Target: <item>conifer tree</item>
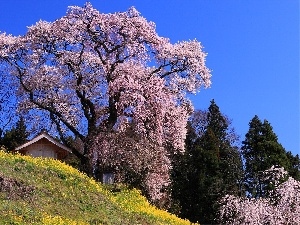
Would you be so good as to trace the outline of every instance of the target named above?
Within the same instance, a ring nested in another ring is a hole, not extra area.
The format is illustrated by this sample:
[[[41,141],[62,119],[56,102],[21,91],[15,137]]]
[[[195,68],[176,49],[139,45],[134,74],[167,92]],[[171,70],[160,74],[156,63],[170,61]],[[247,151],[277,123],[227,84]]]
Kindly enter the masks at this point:
[[[263,123],[256,114],[249,124],[249,132],[245,135],[245,139],[242,143],[242,153],[245,160],[245,182],[247,191],[250,197],[265,197],[266,191],[268,189],[268,185],[261,179],[261,175],[262,171],[266,170],[273,165],[279,166],[289,170],[290,166],[290,162],[288,158],[285,150],[282,145],[278,141],[278,139],[276,135],[273,131],[271,124],[265,119]]]
[[[213,223],[216,216],[218,205],[216,204],[219,198],[225,194],[230,194],[239,195],[239,182],[242,178],[242,164],[240,155],[238,149],[235,145],[235,140],[238,138],[230,128],[230,121],[220,111],[214,100],[212,100],[208,111],[196,111],[191,117],[186,140],[186,151],[184,157],[180,159],[180,164],[175,167],[176,171],[174,176],[176,187],[173,187],[173,197],[178,200],[181,207],[180,216],[194,222],[198,221],[202,224]]]
[[[203,207],[206,212],[203,212],[204,219],[202,223],[213,223],[218,209],[216,203],[220,197],[226,194],[239,195],[241,191],[239,184],[242,179],[243,172],[242,171],[242,163],[240,154],[235,142],[238,138],[229,127],[229,121],[221,112],[214,100],[212,100],[208,110],[207,117],[208,123],[206,131],[200,141],[202,147],[210,156],[209,166],[207,169],[208,176],[205,177],[207,181],[203,189],[205,194],[202,198],[206,199],[207,204]]]
[[[212,133],[208,136],[204,135],[202,142],[204,143],[208,141],[214,143],[217,155],[219,160],[219,174],[223,181],[222,182],[223,184],[221,188],[222,192],[227,193],[235,194],[235,195],[239,194],[239,188],[236,184],[241,181],[242,173],[242,164],[241,157],[237,143],[238,137],[235,132],[230,126],[231,121],[225,116],[221,113],[219,108],[216,104],[213,99],[210,106],[208,110],[208,125],[205,133]],[[211,149],[204,145],[203,146],[204,149]]]
[[[300,159],[298,154],[294,156],[289,150],[287,153],[287,156],[289,160],[290,164],[290,168],[287,169],[288,172],[290,176],[294,178],[295,180],[300,181]]]
[[[199,180],[199,167],[203,168],[202,161],[201,150],[198,143],[199,138],[195,132],[195,130],[190,121],[189,121],[187,125],[187,134],[185,142],[186,150],[184,156],[176,155],[173,161],[172,178],[172,198],[173,202],[171,210],[174,213],[181,216],[183,218],[188,218],[195,221],[199,213],[198,201],[195,200],[199,198],[199,190],[198,186]]]

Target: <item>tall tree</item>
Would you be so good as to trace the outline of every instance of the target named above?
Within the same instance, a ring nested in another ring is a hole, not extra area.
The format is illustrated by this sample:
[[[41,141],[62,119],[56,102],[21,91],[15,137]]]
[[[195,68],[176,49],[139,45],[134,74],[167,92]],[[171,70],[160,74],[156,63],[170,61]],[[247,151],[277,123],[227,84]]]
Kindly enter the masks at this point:
[[[218,201],[224,194],[241,195],[241,189],[240,185],[243,174],[242,163],[237,141],[238,137],[235,133],[233,128],[229,127],[230,121],[227,117],[223,115],[213,99],[208,109],[207,118],[208,122],[206,131],[200,141],[203,149],[211,154],[215,157],[214,161],[211,161],[211,166],[208,170],[207,182],[202,189],[204,194],[203,198],[207,203],[202,216],[204,223],[214,223],[218,209]]]
[[[69,146],[77,157],[81,159],[84,171],[91,175],[96,169],[103,170],[110,168],[117,170],[125,164],[138,174],[143,174],[143,179],[152,201],[161,198],[161,189],[169,184],[170,155],[184,151],[184,142],[186,131],[186,122],[191,109],[191,104],[185,96],[186,92],[196,92],[201,87],[210,85],[210,72],[205,63],[206,54],[202,50],[201,44],[195,40],[171,44],[169,39],[158,36],[153,22],[149,22],[133,7],[125,12],[106,14],[100,13],[87,2],[84,7],[70,7],[67,15],[53,22],[40,21],[30,27],[25,35],[15,37],[4,33],[0,33],[0,59],[4,68],[19,84],[20,110],[37,119],[43,120],[41,124],[53,127],[60,135],[62,140],[67,144],[66,137],[71,133],[78,144]],[[165,148],[171,144],[172,148]]]
[[[173,176],[174,181],[173,194],[174,198],[179,201],[181,207],[180,216],[188,219],[192,221],[198,221],[201,223],[214,223],[214,219],[218,210],[217,200],[225,194],[229,194],[240,195],[240,185],[242,178],[242,166],[241,157],[237,145],[237,136],[231,126],[230,121],[226,116],[222,115],[219,108],[213,99],[208,111],[197,111],[191,116],[186,142],[186,151],[184,157],[180,158],[178,163],[174,168],[175,170]]]
[[[285,150],[282,145],[278,141],[278,139],[276,135],[273,131],[271,124],[266,120],[262,123],[256,114],[249,124],[249,130],[245,136],[245,139],[242,143],[242,153],[245,160],[245,174],[246,188],[249,196],[257,198],[258,197],[264,197],[268,188],[268,184],[265,183],[261,178],[261,173],[269,168],[273,165],[281,166],[286,169],[290,169],[290,162],[288,158]]]
[[[187,218],[191,221],[199,221],[202,223],[207,223],[209,215],[213,215],[211,211],[212,197],[219,189],[218,183],[220,181],[216,175],[216,171],[219,165],[219,158],[214,150],[218,151],[216,148],[212,149],[216,140],[214,136],[210,131],[207,135],[211,135],[211,143],[206,143],[206,147],[211,147],[210,151],[202,148],[199,142],[200,138],[195,135],[195,131],[193,127],[189,125],[186,142],[186,150],[184,156],[178,157],[173,169],[173,186],[172,188],[174,201],[179,205],[179,209],[177,213],[183,218]]]

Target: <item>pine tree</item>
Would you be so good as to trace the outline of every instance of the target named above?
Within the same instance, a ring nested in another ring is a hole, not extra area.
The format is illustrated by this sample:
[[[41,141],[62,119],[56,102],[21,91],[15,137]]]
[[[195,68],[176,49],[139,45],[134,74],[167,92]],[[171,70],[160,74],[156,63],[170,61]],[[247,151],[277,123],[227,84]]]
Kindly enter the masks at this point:
[[[285,150],[282,145],[278,141],[278,139],[276,135],[273,131],[271,124],[266,120],[262,123],[256,114],[249,124],[249,132],[245,135],[245,139],[242,143],[242,153],[245,160],[245,178],[246,188],[248,193],[250,197],[264,197],[267,189],[269,188],[267,184],[261,179],[261,175],[262,171],[269,169],[273,165],[279,166],[289,170],[290,166],[290,162],[288,158]]]
[[[219,174],[222,179],[222,186],[221,188],[222,192],[228,194],[228,193],[236,195],[240,192],[239,186],[237,184],[241,179],[243,174],[241,156],[236,142],[238,138],[233,129],[229,127],[231,122],[228,118],[221,113],[219,108],[213,99],[210,106],[208,110],[208,125],[206,130],[207,134],[209,131],[213,134],[214,138],[204,135],[204,139],[206,138],[210,142],[214,141],[216,146],[214,147],[218,149],[219,165]],[[204,149],[209,149],[207,146],[203,146]],[[204,140],[201,142],[205,143]]]
[[[234,144],[233,132],[229,128],[230,122],[225,116],[221,114],[220,110],[213,99],[208,111],[196,111],[191,118],[188,128],[188,132],[186,140],[186,151],[184,157],[179,159],[180,163],[175,167],[176,171],[173,175],[176,186],[173,187],[173,197],[178,200],[181,207],[180,216],[194,222],[198,221],[202,224],[213,223],[217,212],[217,201],[224,193],[239,195],[239,181],[242,177],[242,164],[240,155],[238,149]]]
[[[212,100],[208,110],[207,118],[208,120],[206,131],[200,141],[202,149],[208,153],[211,157],[208,163],[210,166],[207,167],[208,175],[206,179],[207,181],[204,188],[207,192],[203,197],[208,200],[205,206],[205,210],[203,223],[214,223],[213,219],[216,217],[217,209],[217,202],[219,198],[226,194],[240,195],[241,190],[239,184],[243,176],[241,156],[238,147],[233,144],[235,144],[232,137],[232,133],[229,128],[229,121],[221,112],[214,100]]]
[[[228,126],[227,122],[225,118],[221,113],[219,108],[216,104],[214,100],[212,100],[208,110],[207,118],[208,122],[207,130],[210,129],[214,134],[218,140],[218,144],[220,145],[226,142],[226,132],[228,128]]]
[[[199,177],[199,168],[203,166],[200,160],[202,159],[201,154],[201,150],[197,144],[198,138],[193,127],[189,121],[187,127],[187,134],[185,142],[186,146],[186,150],[184,156],[177,155],[173,162],[172,179],[172,200],[173,198],[172,212],[175,213],[183,218],[187,218],[194,221],[198,219],[197,218],[199,213],[198,201],[194,200],[199,198],[199,191],[198,187]]]

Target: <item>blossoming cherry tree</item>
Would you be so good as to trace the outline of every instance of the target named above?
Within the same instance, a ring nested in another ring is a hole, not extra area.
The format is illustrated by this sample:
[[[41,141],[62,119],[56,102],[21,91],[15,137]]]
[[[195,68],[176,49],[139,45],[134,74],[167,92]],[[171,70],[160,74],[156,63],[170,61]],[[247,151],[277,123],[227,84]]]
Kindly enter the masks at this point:
[[[170,155],[184,151],[184,141],[186,133],[186,121],[193,106],[185,96],[187,92],[195,93],[202,87],[210,86],[210,72],[205,63],[206,54],[202,50],[201,44],[197,40],[179,42],[173,45],[167,38],[161,37],[155,32],[155,23],[146,21],[135,8],[130,8],[128,11],[108,14],[100,13],[89,2],[83,7],[71,6],[66,15],[52,22],[40,21],[30,27],[24,36],[14,36],[4,33],[0,33],[0,58],[2,65],[0,69],[7,72],[7,77],[18,85],[19,110],[28,116],[34,116],[36,122],[41,121],[44,126],[50,127],[60,134],[61,139],[81,161],[87,173],[91,174],[97,170],[111,168],[120,172],[125,167],[141,176],[149,196],[154,200],[161,198],[161,191],[169,182]],[[69,143],[66,137],[71,134],[75,138],[75,142]]]

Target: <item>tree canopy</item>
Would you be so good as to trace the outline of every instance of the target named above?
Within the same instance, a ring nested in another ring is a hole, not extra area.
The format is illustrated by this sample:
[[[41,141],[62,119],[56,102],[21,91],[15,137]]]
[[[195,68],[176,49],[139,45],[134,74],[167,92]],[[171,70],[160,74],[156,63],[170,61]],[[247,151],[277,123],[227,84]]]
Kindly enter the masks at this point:
[[[266,120],[262,122],[257,115],[252,118],[249,124],[249,130],[245,136],[245,140],[243,141],[242,152],[243,156],[245,160],[245,178],[247,190],[251,197],[265,197],[265,190],[268,185],[261,178],[261,173],[266,170],[273,166],[280,166],[286,169],[284,170],[289,170],[291,166],[287,153],[283,147],[278,141],[277,135],[273,131],[271,124]]]
[[[189,119],[187,136],[186,141],[186,150],[184,156],[176,160],[173,172],[173,195],[175,202],[179,204],[180,208],[180,216],[194,222],[199,221],[202,223],[209,224],[215,223],[214,219],[216,218],[217,210],[217,203],[219,199],[226,194],[240,195],[241,191],[240,185],[242,181],[243,172],[241,156],[237,143],[238,137],[234,131],[230,121],[221,111],[213,99],[207,111],[196,110]]]
[[[4,33],[0,33],[0,56],[2,73],[18,86],[19,111],[34,122],[45,126],[51,131],[57,132],[65,143],[82,162],[85,171],[91,174],[97,169],[113,168],[117,170],[126,162],[127,167],[138,174],[142,174],[152,199],[160,198],[160,191],[168,182],[168,173],[170,166],[168,155],[184,151],[184,142],[186,134],[186,121],[192,109],[191,102],[184,96],[188,92],[196,93],[202,87],[210,86],[210,71],[205,64],[205,54],[200,43],[196,40],[179,42],[172,44],[168,38],[160,37],[155,30],[155,23],[146,21],[133,6],[128,11],[108,14],[101,13],[92,7],[91,3],[86,3],[84,7],[73,6],[68,8],[67,15],[52,22],[40,21],[30,27],[24,36],[14,36]],[[75,140],[72,145],[65,139],[71,134]],[[150,153],[156,156],[157,160],[147,157]]]

